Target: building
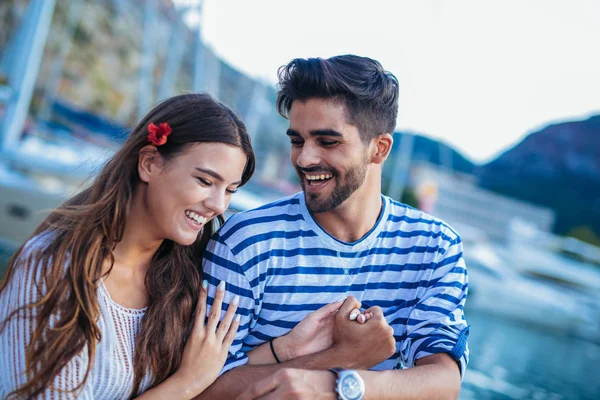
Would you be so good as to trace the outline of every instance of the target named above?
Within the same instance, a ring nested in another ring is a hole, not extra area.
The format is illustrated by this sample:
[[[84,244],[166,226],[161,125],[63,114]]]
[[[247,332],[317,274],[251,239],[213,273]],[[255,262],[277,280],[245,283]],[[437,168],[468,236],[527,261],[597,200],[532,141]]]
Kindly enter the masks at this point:
[[[409,185],[414,188],[421,209],[434,215],[457,227],[466,225],[485,232],[489,238],[496,241],[505,242],[508,234],[515,221],[526,224],[539,231],[551,233],[556,215],[553,210],[518,200],[483,189],[478,186],[474,176],[455,172],[426,162],[416,162],[411,166],[409,174]]]

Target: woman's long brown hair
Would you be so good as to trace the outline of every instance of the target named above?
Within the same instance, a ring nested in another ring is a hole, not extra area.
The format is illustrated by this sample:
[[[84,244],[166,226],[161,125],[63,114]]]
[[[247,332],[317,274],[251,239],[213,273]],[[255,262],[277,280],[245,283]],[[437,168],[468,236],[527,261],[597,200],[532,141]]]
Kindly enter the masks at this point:
[[[159,154],[167,161],[183,151],[186,145],[202,142],[220,142],[240,147],[248,157],[241,183],[246,183],[254,172],[255,158],[244,123],[227,107],[204,94],[186,94],[167,99],[149,112],[134,129],[124,144],[106,164],[89,187],[68,200],[49,215],[29,238],[51,231],[52,243],[26,256],[22,245],[9,261],[5,283],[0,292],[6,289],[18,268],[37,268],[36,288],[39,300],[13,311],[6,320],[0,322],[1,333],[11,318],[27,315],[33,319],[34,330],[26,352],[27,382],[12,393],[12,397],[35,397],[51,387],[54,379],[73,357],[85,350],[90,360],[84,378],[73,391],[80,390],[89,376],[95,355],[96,345],[102,338],[97,322],[99,315],[97,289],[105,261],[114,264],[113,248],[122,239],[128,213],[137,187],[142,184],[137,170],[139,150],[147,144],[147,124],[168,122],[173,131],[165,145],[158,147]],[[139,390],[142,379],[147,372],[153,377],[153,387],[175,372],[179,366],[201,286],[201,258],[206,245],[215,228],[213,220],[205,228],[194,245],[184,246],[165,239],[154,256],[146,275],[149,304],[136,340],[133,397]]]

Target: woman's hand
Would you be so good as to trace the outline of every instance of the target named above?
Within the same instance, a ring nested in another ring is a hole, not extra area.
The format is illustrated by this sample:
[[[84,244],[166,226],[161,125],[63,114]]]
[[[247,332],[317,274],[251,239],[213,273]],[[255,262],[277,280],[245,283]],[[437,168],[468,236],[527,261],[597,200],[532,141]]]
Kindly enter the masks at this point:
[[[328,304],[309,314],[290,331],[286,335],[276,338],[273,343],[276,352],[281,362],[322,351],[332,346],[333,342],[333,333],[335,322],[335,316],[342,304],[342,300]]]
[[[174,376],[178,381],[182,383],[193,397],[200,393],[216,380],[227,359],[227,354],[240,324],[240,315],[234,317],[239,301],[239,295],[233,298],[222,321],[219,323],[225,290],[225,282],[221,281],[217,288],[212,307],[208,316],[208,320],[205,324],[207,304],[207,281],[203,281],[203,287],[201,291],[197,307],[194,325],[185,346],[181,364]]]
[[[281,362],[283,362],[306,355],[313,354],[330,348],[333,344],[333,335],[336,315],[345,300],[340,300],[333,303],[328,304],[309,314],[287,334],[274,340],[273,344]],[[360,302],[357,307],[351,311],[349,318],[352,321],[356,320],[359,324],[363,324],[373,316],[370,312],[360,313]]]

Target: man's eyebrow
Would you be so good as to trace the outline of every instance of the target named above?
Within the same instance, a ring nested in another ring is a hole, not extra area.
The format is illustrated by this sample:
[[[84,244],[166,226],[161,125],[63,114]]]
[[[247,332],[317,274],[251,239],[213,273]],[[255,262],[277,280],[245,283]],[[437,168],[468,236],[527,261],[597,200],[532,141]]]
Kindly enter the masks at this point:
[[[319,130],[314,130],[310,131],[310,135],[313,136],[324,136],[343,137],[343,135],[339,132],[333,129],[317,129]],[[300,133],[292,129],[288,129],[286,133],[288,136],[292,137],[297,137],[301,136]]]
[[[200,168],[201,167],[196,167],[195,169],[203,173],[207,174],[211,176],[217,180],[221,182],[225,181],[224,180],[218,173],[212,170],[208,169]],[[239,181],[231,183],[231,185],[237,185],[241,183],[241,181]]]
[[[342,133],[339,132],[333,129],[320,129],[318,130],[309,131],[312,136],[326,136],[343,137]]]

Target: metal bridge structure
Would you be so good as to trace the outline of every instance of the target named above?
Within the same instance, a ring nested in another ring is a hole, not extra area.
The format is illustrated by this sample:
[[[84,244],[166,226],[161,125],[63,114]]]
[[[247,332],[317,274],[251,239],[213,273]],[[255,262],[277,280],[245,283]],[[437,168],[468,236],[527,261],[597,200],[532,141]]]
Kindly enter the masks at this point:
[[[81,179],[89,176],[90,170],[83,165],[76,167],[40,157],[31,156],[20,151],[21,139],[26,123],[53,17],[58,0],[30,0],[10,40],[0,54],[0,75],[5,77],[0,83],[0,108],[5,109],[0,115],[0,160],[14,168],[59,176],[63,179]],[[175,81],[181,69],[186,42],[178,39],[186,30],[192,29],[194,34],[192,91],[208,93],[219,99],[220,87],[221,60],[203,42],[201,24],[188,25],[185,21],[186,14],[193,13],[198,17],[202,12],[203,2],[199,1],[193,4],[175,7],[176,19],[171,28],[168,50],[159,80],[153,72],[158,59],[154,29],[159,10],[159,0],[144,0],[143,7],[141,63],[138,75],[137,119],[151,107],[154,100],[159,100],[175,94]],[[38,115],[43,119],[47,119],[57,95],[58,83],[62,76],[65,63],[71,49],[76,28],[82,16],[86,0],[71,0],[68,7],[67,22],[62,28],[62,45],[52,58],[49,76],[43,91],[43,97]],[[248,107],[242,116],[251,135],[255,134],[266,111],[266,84],[255,79]],[[128,1],[113,0],[113,7],[126,8]],[[157,87],[156,98],[151,95],[153,87]]]
[[[30,0],[12,3],[18,5],[20,18],[14,20],[6,41],[0,43],[0,152],[0,278],[2,274],[2,260],[30,235],[44,217],[45,212],[57,206],[68,196],[88,183],[98,170],[100,164],[88,161],[74,163],[60,158],[61,142],[48,141],[34,152],[30,151],[25,133],[40,134],[40,128],[47,126],[37,122],[50,120],[61,100],[59,83],[65,74],[68,56],[75,51],[75,35],[86,14],[86,7],[109,5],[121,15],[128,16],[135,10],[135,22],[141,33],[137,42],[142,47],[133,49],[141,57],[133,89],[137,96],[137,104],[131,107],[132,117],[138,119],[157,101],[178,93],[177,80],[185,67],[186,78],[191,76],[191,81],[185,89],[196,92],[206,92],[224,102],[221,75],[231,81],[242,78],[244,84],[243,107],[239,107],[249,133],[255,136],[269,111],[267,83],[246,77],[224,64],[204,42],[200,23],[190,24],[186,18],[190,12],[197,17],[202,13],[203,1],[183,6],[173,4],[169,12],[167,48],[157,48],[155,24],[170,4],[160,0],[111,0],[101,3],[90,0]],[[231,207],[239,210],[258,205],[263,200],[248,193],[237,196]],[[67,132],[66,139],[70,152],[85,152],[85,146],[93,148],[95,143],[86,143]],[[33,98],[40,100],[34,118],[32,112]],[[113,147],[98,150],[110,156],[119,143]],[[52,40],[60,42],[60,46],[47,52]],[[50,136],[64,134],[47,128]],[[57,14],[60,10],[61,22],[56,26]],[[41,82],[40,74],[43,66],[45,80]],[[232,90],[228,90],[229,102],[232,98]]]

